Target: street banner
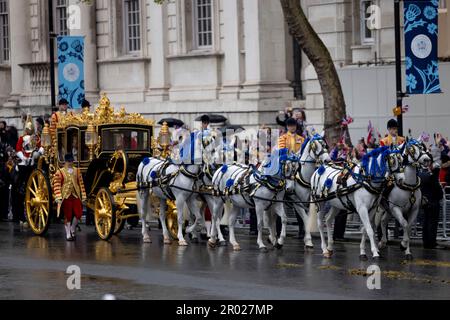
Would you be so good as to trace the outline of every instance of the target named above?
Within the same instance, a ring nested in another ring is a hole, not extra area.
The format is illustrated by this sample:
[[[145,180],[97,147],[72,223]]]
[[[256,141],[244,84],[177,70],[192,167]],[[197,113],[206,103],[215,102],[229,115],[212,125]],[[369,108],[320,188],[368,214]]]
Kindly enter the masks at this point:
[[[81,104],[84,98],[85,100],[84,77],[84,37],[76,36],[60,36],[57,38],[58,52],[58,73],[59,99],[63,98],[68,100],[70,108],[76,109],[81,108]]]
[[[430,0],[414,1],[404,0],[404,24],[405,46],[406,87],[407,94],[424,94],[441,93],[438,66],[438,12],[439,0]]]

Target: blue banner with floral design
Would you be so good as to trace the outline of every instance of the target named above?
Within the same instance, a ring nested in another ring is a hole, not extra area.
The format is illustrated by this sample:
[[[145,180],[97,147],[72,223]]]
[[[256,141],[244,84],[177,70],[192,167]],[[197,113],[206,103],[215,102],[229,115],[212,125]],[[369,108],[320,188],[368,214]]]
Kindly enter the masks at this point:
[[[64,99],[68,100],[70,108],[81,108],[81,104],[84,98],[85,100],[84,77],[84,37],[76,36],[60,36],[57,38],[58,50],[58,75],[59,95],[59,99]]]
[[[439,0],[425,0],[421,1],[417,0],[414,1],[404,0],[404,23],[405,45],[406,83],[407,94],[424,94],[441,93],[438,66],[438,14]]]

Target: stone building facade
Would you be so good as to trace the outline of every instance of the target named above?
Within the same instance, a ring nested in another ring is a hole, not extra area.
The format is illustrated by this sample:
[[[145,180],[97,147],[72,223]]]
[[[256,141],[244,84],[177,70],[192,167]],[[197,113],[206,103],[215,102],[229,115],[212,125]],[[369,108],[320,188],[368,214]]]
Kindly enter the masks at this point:
[[[253,127],[263,124],[274,125],[277,112],[289,105],[304,107],[310,124],[319,129],[323,122],[323,99],[314,69],[295,44],[287,29],[279,0],[166,0],[163,5],[156,5],[153,0],[91,0],[89,5],[75,0],[54,0],[55,33],[85,36],[85,84],[87,98],[95,103],[101,92],[106,92],[115,106],[124,105],[131,111],[142,113],[157,120],[167,116],[179,117],[192,127],[195,119],[200,113],[213,112],[225,114],[231,123]],[[328,47],[341,77],[349,114],[356,118],[351,130],[353,138],[364,133],[369,119],[383,130],[385,120],[392,115],[395,98],[393,67],[394,53],[393,0],[299,0],[313,26]],[[23,113],[38,115],[50,112],[50,77],[48,43],[48,0],[0,0],[0,115],[19,125],[18,117]],[[419,97],[411,98],[411,107],[416,104],[421,106],[411,113],[413,121],[404,123],[418,132],[421,128],[420,117],[428,117],[432,129],[435,118],[450,120],[450,113],[444,106],[450,97],[446,93],[432,98]],[[450,58],[450,14],[446,10],[448,0],[441,0],[439,54],[442,59]],[[365,9],[374,4],[380,8],[380,30],[368,30],[365,26]],[[80,28],[68,30],[66,19],[72,20],[73,5],[78,6],[81,19]],[[441,72],[444,91],[450,81],[450,66],[442,61]]]

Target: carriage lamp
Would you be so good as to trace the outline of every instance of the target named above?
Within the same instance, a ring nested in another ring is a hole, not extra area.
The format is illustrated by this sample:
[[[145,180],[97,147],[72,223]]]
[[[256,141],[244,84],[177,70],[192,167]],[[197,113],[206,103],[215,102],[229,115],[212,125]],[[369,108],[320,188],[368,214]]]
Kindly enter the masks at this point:
[[[49,125],[46,123],[44,127],[42,132],[42,136],[41,143],[44,148],[49,148],[51,145],[51,137],[50,132]]]
[[[92,161],[93,159],[93,151],[95,146],[96,146],[98,139],[97,133],[93,125],[91,124],[89,124],[87,129],[85,137],[86,139],[85,141],[86,145],[89,149],[89,160]]]
[[[168,156],[168,151],[170,144],[170,135],[169,128],[167,122],[164,122],[162,126],[159,134],[158,141],[159,144],[163,150],[162,153],[162,157],[164,158]]]
[[[48,161],[48,157],[49,153],[52,143],[51,135],[50,132],[49,125],[46,123],[43,129],[41,136],[41,144],[44,149],[44,158],[46,162]]]

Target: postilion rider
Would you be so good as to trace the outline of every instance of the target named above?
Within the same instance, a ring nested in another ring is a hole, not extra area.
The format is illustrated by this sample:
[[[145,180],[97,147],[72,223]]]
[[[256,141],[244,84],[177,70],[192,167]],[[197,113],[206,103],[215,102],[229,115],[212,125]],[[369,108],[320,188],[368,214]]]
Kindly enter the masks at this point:
[[[278,149],[282,149],[287,148],[289,151],[289,153],[298,153],[304,141],[304,138],[296,133],[297,127],[297,122],[294,118],[290,118],[286,120],[286,125],[288,130],[287,133],[286,133],[279,137],[278,144]]]
[[[64,222],[66,234],[66,240],[71,241],[75,240],[75,234],[77,225],[82,216],[82,211],[83,205],[86,201],[86,194],[82,176],[80,170],[73,165],[74,159],[73,154],[65,154],[65,164],[63,168],[58,170],[55,175],[54,180],[55,201],[58,203],[58,216],[61,209],[65,218]]]
[[[405,141],[404,137],[398,135],[398,124],[396,120],[394,119],[390,119],[387,124],[388,134],[386,137],[380,140],[380,146],[398,146],[402,145]]]

